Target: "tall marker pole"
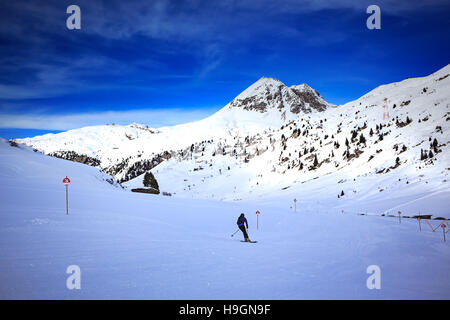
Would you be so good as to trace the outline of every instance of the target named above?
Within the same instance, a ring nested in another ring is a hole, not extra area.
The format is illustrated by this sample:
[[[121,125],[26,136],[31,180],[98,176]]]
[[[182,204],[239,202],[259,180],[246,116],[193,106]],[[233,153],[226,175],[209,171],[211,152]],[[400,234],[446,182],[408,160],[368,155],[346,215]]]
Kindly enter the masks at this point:
[[[294,198],[294,212],[296,212],[296,202],[297,202],[296,198]]]
[[[446,234],[445,230],[446,226],[445,223],[442,223],[441,226],[443,231],[444,243],[446,241],[446,237],[445,234]]]
[[[66,191],[66,215],[68,215],[68,187],[70,183],[70,179],[66,176],[63,180],[64,185],[65,183]]]
[[[66,190],[66,215],[68,215],[68,184],[65,184]]]
[[[259,227],[259,217],[260,211],[258,211],[260,210],[256,211],[257,223],[257,231]]]

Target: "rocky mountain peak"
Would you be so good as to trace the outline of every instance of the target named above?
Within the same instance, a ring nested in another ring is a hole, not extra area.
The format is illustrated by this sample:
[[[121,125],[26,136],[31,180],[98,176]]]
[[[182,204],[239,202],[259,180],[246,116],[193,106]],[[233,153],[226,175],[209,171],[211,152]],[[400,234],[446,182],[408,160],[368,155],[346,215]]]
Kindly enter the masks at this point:
[[[271,109],[279,110],[282,113],[287,111],[294,114],[305,113],[309,113],[314,110],[320,112],[325,110],[329,104],[321,97],[319,93],[306,84],[304,84],[288,87],[283,83],[277,79],[265,77],[261,78],[245,90],[229,103],[229,107],[239,107],[249,111],[254,111],[264,113]]]

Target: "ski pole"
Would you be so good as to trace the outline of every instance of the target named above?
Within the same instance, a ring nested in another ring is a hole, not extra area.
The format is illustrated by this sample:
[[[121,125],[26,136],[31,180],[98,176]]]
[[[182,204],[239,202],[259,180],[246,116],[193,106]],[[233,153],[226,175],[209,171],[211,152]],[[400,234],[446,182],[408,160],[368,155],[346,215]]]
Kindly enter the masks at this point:
[[[230,236],[232,237],[240,230],[238,229]]]

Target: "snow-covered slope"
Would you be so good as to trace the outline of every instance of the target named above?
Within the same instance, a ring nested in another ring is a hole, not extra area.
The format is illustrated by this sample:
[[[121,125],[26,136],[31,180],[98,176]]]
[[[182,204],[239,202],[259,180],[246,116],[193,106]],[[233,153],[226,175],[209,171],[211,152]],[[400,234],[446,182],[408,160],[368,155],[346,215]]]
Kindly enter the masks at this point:
[[[42,201],[33,191],[40,188],[51,196],[61,192],[61,203],[65,204],[64,191],[64,187],[62,180],[66,175],[72,179],[71,192],[77,193],[81,191],[80,186],[81,181],[85,192],[100,190],[109,191],[116,189],[122,189],[114,180],[113,178],[98,169],[78,163],[46,156],[38,152],[34,152],[31,148],[18,144],[12,143],[0,138],[0,159],[1,169],[0,173],[2,188],[2,200],[15,199],[16,205],[20,206],[20,199],[35,199],[37,204]]]
[[[275,198],[290,203],[295,196],[300,202],[305,198],[315,198],[316,193],[320,193],[324,211],[346,211],[380,214],[402,210],[408,215],[425,214],[450,217],[447,209],[450,190],[448,179],[450,158],[449,148],[450,134],[450,65],[427,77],[410,79],[376,88],[359,99],[337,107],[327,108],[325,112],[309,114],[289,122],[278,130],[271,130],[246,137],[236,137],[231,142],[219,139],[211,143],[202,143],[175,155],[169,160],[152,169],[160,184],[161,189],[179,196],[230,200]],[[124,184],[130,186],[142,186],[142,177],[138,177]]]
[[[294,213],[285,202],[276,200],[232,202],[177,198],[131,193],[106,183],[107,176],[91,167],[42,155],[22,147],[12,147],[0,140],[0,198],[0,299],[450,299],[448,242],[443,242],[442,233],[432,232],[424,221],[420,233],[416,221],[404,219],[401,224],[395,219],[326,212],[320,206],[323,190],[314,194]],[[249,235],[257,244],[241,243],[242,235],[229,236],[236,230],[235,220],[242,211],[249,219]],[[366,284],[370,275],[366,271],[370,265],[377,265],[381,271],[381,290],[369,290]],[[80,289],[69,290],[66,285],[71,274],[67,267],[76,265],[81,270]],[[64,187],[60,180],[67,175],[72,179],[69,194],[69,216],[65,212]],[[260,210],[259,227],[256,231],[255,210]],[[438,221],[431,221],[434,228]]]

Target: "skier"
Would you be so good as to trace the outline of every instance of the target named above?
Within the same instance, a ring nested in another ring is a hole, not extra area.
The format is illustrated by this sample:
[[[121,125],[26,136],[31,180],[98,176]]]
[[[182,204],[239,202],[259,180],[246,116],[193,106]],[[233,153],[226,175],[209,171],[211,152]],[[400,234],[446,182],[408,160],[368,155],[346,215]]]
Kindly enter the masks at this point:
[[[245,219],[244,212],[243,214],[242,212],[237,221],[237,224],[239,228],[242,232],[244,236],[246,242],[251,242],[251,241],[248,236],[246,229],[246,226],[248,229],[248,223],[246,217]]]

